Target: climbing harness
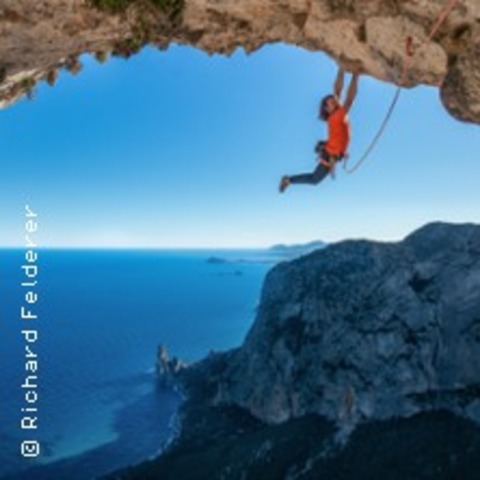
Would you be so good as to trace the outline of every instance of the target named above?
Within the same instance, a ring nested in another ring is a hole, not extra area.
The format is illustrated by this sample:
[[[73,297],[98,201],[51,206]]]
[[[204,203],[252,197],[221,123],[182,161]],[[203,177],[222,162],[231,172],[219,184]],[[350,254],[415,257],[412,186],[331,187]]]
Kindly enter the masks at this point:
[[[345,157],[344,166],[344,170],[348,173],[354,173],[366,160],[377,145],[385,130],[397,105],[404,84],[407,79],[415,52],[413,41],[413,37],[407,36],[405,43],[405,59],[403,72],[390,106],[385,117],[372,141],[371,141],[366,150],[354,166],[348,168],[348,156]],[[461,0],[449,0],[441,11],[437,20],[430,32],[427,38],[423,43],[429,43],[439,30],[453,9],[459,4]]]

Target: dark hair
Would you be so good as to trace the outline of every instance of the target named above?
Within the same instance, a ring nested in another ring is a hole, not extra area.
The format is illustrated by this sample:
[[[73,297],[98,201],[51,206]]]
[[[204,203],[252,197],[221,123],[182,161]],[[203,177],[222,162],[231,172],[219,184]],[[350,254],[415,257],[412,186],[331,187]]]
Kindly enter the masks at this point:
[[[320,106],[319,112],[319,116],[322,120],[327,121],[330,114],[329,113],[327,109],[327,103],[329,99],[335,98],[335,96],[331,94],[329,94],[322,99]]]

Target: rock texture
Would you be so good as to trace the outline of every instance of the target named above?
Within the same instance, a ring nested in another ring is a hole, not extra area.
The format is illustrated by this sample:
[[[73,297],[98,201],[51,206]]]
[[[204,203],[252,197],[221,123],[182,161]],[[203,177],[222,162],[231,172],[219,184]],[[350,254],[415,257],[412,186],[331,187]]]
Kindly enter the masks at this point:
[[[176,357],[170,358],[167,348],[163,345],[159,345],[157,348],[157,358],[155,368],[159,384],[165,387],[172,387],[176,382],[177,375],[187,368],[187,364],[186,364]]]
[[[265,283],[257,318],[241,349],[210,357],[192,369],[189,375],[203,377],[211,404],[241,407],[263,422],[278,423],[309,414],[318,414],[347,429],[366,421],[406,417],[422,412],[447,410],[480,423],[480,226],[468,225],[430,224],[397,244],[362,241],[349,241],[333,245],[294,261],[278,265],[269,273]]]
[[[267,43],[283,42],[315,51],[324,51],[348,69],[358,68],[365,73],[388,82],[410,86],[424,84],[441,86],[441,98],[446,108],[458,119],[480,123],[480,5],[477,0],[461,0],[433,39],[428,41],[428,36],[446,1],[432,0],[228,0],[36,0],[0,0],[0,27],[2,38],[0,45],[0,98],[5,106],[26,93],[31,95],[37,81],[45,79],[53,85],[58,69],[65,67],[74,73],[79,71],[78,55],[87,52],[95,53],[102,62],[110,52],[127,57],[148,43],[164,48],[171,42],[193,45],[208,52],[229,54],[240,46],[251,52]],[[411,67],[405,77],[405,38],[412,36],[415,49]]]

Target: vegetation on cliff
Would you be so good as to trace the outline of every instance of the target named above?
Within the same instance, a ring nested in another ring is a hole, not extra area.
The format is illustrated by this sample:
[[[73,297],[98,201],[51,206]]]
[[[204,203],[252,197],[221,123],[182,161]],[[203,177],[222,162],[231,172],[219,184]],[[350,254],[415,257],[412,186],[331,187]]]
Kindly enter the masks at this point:
[[[184,0],[89,0],[90,5],[96,8],[107,11],[111,13],[121,13],[126,11],[129,7],[134,6],[142,9],[153,7],[169,15],[172,19],[178,16],[181,12],[184,6]]]

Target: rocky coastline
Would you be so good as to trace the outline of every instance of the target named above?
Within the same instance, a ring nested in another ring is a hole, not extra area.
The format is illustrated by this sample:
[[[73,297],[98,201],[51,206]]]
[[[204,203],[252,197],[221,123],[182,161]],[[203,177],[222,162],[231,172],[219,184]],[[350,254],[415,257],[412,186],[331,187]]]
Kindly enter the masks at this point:
[[[274,267],[266,277],[257,318],[241,348],[212,354],[200,362],[179,370],[173,377],[187,397],[180,411],[181,433],[161,457],[108,477],[126,479],[303,479],[478,479],[480,470],[480,226],[436,223],[423,227],[399,243],[346,241]]]

